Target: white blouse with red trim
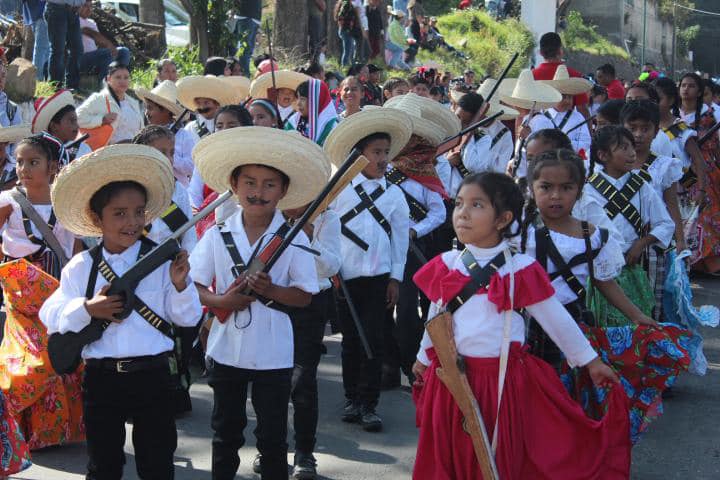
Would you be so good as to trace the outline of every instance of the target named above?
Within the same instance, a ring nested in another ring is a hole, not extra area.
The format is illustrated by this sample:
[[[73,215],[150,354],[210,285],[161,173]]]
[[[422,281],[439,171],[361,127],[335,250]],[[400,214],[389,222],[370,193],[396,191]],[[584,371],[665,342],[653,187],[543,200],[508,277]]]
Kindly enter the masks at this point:
[[[555,296],[555,292],[547,274],[533,258],[523,254],[514,254],[512,258],[512,266],[506,263],[493,275],[487,288],[482,288],[460,308],[453,315],[454,336],[458,351],[462,356],[488,358],[499,358],[503,336],[504,312],[511,308],[509,292],[511,267],[515,277],[514,309],[526,308],[532,317],[536,318],[542,327],[565,354],[571,366],[584,366],[598,356],[575,322]],[[458,294],[470,279],[458,250],[452,250],[436,257],[420,269],[414,277],[414,281],[433,303],[430,313],[430,318],[441,311],[441,307]],[[484,267],[509,245],[504,241],[495,247],[487,249],[467,246],[480,267]],[[510,341],[525,343],[525,325],[522,315],[512,311]],[[431,364],[426,352],[433,344],[426,332],[423,337],[417,359],[425,365]]]

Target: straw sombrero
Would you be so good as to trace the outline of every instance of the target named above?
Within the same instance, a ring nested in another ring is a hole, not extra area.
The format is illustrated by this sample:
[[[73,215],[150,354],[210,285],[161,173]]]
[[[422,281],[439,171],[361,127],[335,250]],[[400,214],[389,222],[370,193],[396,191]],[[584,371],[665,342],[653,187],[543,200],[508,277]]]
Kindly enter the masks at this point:
[[[248,97],[250,89],[251,83],[250,79],[242,76],[225,76],[223,77],[219,77],[230,89],[235,98],[233,103],[239,104]]]
[[[240,166],[251,164],[267,165],[283,172],[291,179],[287,193],[277,206],[281,210],[300,207],[306,205],[316,197],[328,181],[331,169],[329,160],[321,147],[297,133],[273,128],[254,126],[227,129],[205,137],[198,142],[192,153],[193,160],[201,176],[209,187],[219,193],[231,188],[231,175],[234,169]]]
[[[411,100],[403,99],[409,94],[400,96],[394,97],[387,101],[382,108],[387,109],[395,109],[405,113],[410,117],[412,125],[412,134],[416,135],[426,140],[436,147],[445,137],[443,128],[436,124],[424,118],[422,114],[422,110],[420,106]]]
[[[77,159],[61,170],[52,186],[51,197],[54,210],[58,220],[66,229],[79,236],[97,237],[102,234],[101,229],[93,223],[90,207],[90,198],[101,188],[111,182],[124,181],[134,181],[145,187],[148,195],[146,210],[146,224],[151,222],[170,206],[175,184],[173,172],[167,157],[154,148],[143,145],[129,144],[119,144],[104,147]]]
[[[75,106],[74,98],[69,90],[60,90],[51,96],[38,98],[35,103],[35,114],[32,121],[31,128],[33,134],[47,131],[50,121],[60,110],[69,105]]]
[[[365,107],[364,109],[348,117],[338,124],[331,132],[324,144],[325,151],[335,166],[340,166],[357,143],[364,138],[375,133],[388,133],[391,138],[391,145],[388,160],[394,159],[407,144],[413,132],[413,122],[408,114],[398,109],[376,107],[374,108]]]
[[[412,93],[409,93],[401,97],[404,101],[415,105],[420,108],[422,118],[431,122],[440,128],[440,134],[443,139],[454,136],[461,131],[461,123],[459,119],[450,109],[436,101],[425,97],[422,97]]]
[[[542,83],[552,86],[562,94],[567,95],[577,95],[587,93],[592,87],[592,82],[584,78],[574,77],[570,77],[569,73],[565,65],[562,64],[558,66],[555,74],[553,80],[542,81]]]
[[[214,100],[222,106],[236,103],[236,94],[221,77],[217,77],[213,75],[199,76],[185,76],[177,82],[177,93],[178,101],[184,106],[192,111],[196,111],[198,107],[195,101],[196,98],[209,98]]]
[[[514,86],[513,90],[509,93],[501,93],[501,101],[506,104],[523,109],[532,109],[534,105],[536,109],[551,108],[561,101],[562,96],[558,90],[544,83],[534,80],[531,70],[525,69],[521,73]]]
[[[0,127],[0,143],[15,143],[26,137],[32,135],[31,126],[28,124],[21,125],[5,127]]]
[[[501,105],[497,96],[503,94],[504,82],[490,101],[490,105],[487,113],[485,115],[489,117],[497,113],[502,109],[505,113],[499,117],[500,122],[514,119],[519,116],[519,112],[511,107],[505,105]],[[489,95],[497,82],[497,80],[488,77],[476,91],[485,99]]]
[[[276,89],[285,88],[295,91],[299,85],[311,78],[307,75],[289,70],[277,70],[274,72],[275,78]],[[267,91],[273,87],[272,72],[267,72],[255,79],[250,86],[250,96],[253,98],[269,98]]]
[[[177,102],[178,90],[174,82],[168,80],[164,80],[151,90],[141,87],[137,87],[135,91],[138,97],[142,100],[149,100],[159,105],[169,111],[175,116],[180,115],[183,111],[183,107]]]

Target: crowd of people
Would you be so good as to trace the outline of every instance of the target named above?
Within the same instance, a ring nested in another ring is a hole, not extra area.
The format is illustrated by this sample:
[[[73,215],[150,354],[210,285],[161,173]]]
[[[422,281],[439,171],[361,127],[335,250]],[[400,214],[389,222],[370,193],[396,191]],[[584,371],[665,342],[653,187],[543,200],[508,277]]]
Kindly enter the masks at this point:
[[[477,81],[470,69],[458,78],[425,65],[406,78],[381,79],[383,70],[372,64],[353,64],[343,79],[313,63],[293,72],[266,55],[255,58],[256,77],[233,75],[234,65],[223,58],[208,58],[204,75],[179,77],[172,59],[158,61],[156,87],[131,91],[129,65],[109,62],[103,88],[77,106],[68,89],[37,100],[31,124],[24,125],[4,93],[0,107],[2,283],[6,316],[0,366],[0,477],[29,467],[31,450],[85,440],[88,454],[88,478],[122,478],[126,421],[132,420],[136,464],[140,478],[173,479],[177,415],[192,410],[191,365],[204,370],[213,393],[212,479],[234,479],[246,437],[248,385],[257,422],[255,471],[267,479],[288,478],[288,404],[293,402],[294,478],[317,477],[318,371],[327,324],[342,337],[343,420],[371,433],[383,430],[381,391],[399,387],[403,376],[412,387],[419,437],[413,479],[481,479],[481,464],[440,360],[447,349],[461,355],[469,388],[483,415],[487,447],[501,478],[629,478],[631,447],[662,410],[662,398],[681,372],[705,373],[699,325],[718,325],[718,309],[693,307],[685,259],[693,270],[707,274],[720,272],[720,135],[712,128],[720,119],[714,91],[695,73],[684,74],[678,83],[662,76],[623,88],[609,64],[597,70],[598,87],[564,64],[561,37],[549,32],[539,41],[544,63],[511,79]],[[94,327],[100,333],[84,343],[78,367],[59,372],[47,344]],[[366,163],[298,230],[294,228],[331,178],[332,166],[340,169],[360,153]],[[160,254],[152,248],[177,233],[180,250],[137,279],[131,297],[111,293],[114,282]],[[440,343],[422,328],[427,321],[447,321],[452,331],[450,343]],[[213,212],[186,231],[182,226],[210,206]],[[283,251],[276,248],[291,231],[298,234]]]

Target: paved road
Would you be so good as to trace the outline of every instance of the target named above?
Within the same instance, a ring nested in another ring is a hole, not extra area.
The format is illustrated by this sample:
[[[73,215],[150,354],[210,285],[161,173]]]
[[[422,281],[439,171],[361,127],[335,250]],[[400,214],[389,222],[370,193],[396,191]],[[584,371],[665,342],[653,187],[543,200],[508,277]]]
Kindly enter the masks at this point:
[[[317,456],[322,479],[363,480],[410,478],[417,437],[414,421],[414,410],[408,391],[400,390],[383,393],[379,410],[385,422],[385,432],[373,434],[364,432],[355,426],[341,423],[337,418],[343,402],[339,358],[339,337],[330,335],[326,340],[329,352],[320,366],[321,411],[319,442]],[[666,402],[665,415],[653,425],[633,452],[633,480],[720,480],[720,331],[707,329],[705,333],[707,355],[711,368],[706,377],[681,376],[675,390],[675,397]],[[212,403],[211,389],[203,382],[192,386],[194,410],[191,416],[178,420],[179,445],[176,454],[176,479],[181,480],[200,480],[210,478],[210,440],[209,415]],[[27,480],[78,480],[83,478],[86,458],[83,444],[43,450],[34,454],[35,466],[11,478]],[[250,465],[255,454],[253,435],[254,421],[252,414],[246,434],[250,444],[241,450],[241,465],[238,478],[249,480],[260,478],[252,473]],[[704,280],[695,286],[696,302],[720,305],[720,280]],[[136,479],[132,446],[127,442],[128,462],[125,479]]]

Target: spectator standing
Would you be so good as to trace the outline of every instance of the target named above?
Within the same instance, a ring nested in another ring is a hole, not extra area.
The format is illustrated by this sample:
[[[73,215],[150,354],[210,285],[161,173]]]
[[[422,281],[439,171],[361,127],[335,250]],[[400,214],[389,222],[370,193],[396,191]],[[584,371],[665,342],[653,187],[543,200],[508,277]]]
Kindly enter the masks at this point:
[[[356,44],[355,38],[352,33],[356,28],[360,28],[360,20],[359,13],[355,7],[353,0],[340,0],[335,3],[334,18],[338,25],[338,37],[340,38],[342,47],[341,64],[346,67],[351,64],[355,54]]]
[[[129,66],[131,59],[131,53],[129,49],[125,47],[116,47],[112,41],[99,32],[98,26],[94,20],[89,17],[92,11],[92,1],[86,1],[79,11],[83,50],[82,56],[80,58],[80,72],[85,73],[95,72],[101,80],[107,76],[108,66],[114,59],[119,64]]]
[[[38,81],[42,81],[46,78],[47,72],[47,64],[49,57],[49,52],[50,46],[49,41],[47,24],[43,16],[46,2],[43,0],[25,0],[23,3],[23,22],[32,28],[34,40],[33,59],[33,63],[36,68],[36,77]]]
[[[366,14],[368,21],[368,36],[370,48],[370,59],[373,59],[380,55],[382,48],[382,42],[384,33],[383,16],[382,6],[380,0],[369,0],[368,4],[365,6]]]
[[[597,83],[606,88],[608,99],[612,100],[615,99],[625,99],[625,89],[621,81],[616,78],[616,71],[613,65],[609,64],[604,64],[597,69],[596,76]]]
[[[232,32],[238,36],[243,43],[238,45],[238,49],[237,56],[239,57],[241,66],[247,77],[250,77],[250,61],[252,57],[256,42],[256,35],[261,23],[262,13],[262,0],[240,0],[234,17],[236,21]],[[242,49],[242,54],[239,53]]]
[[[424,12],[419,4],[415,4],[411,9],[411,22],[406,31],[408,38],[408,42],[409,46],[405,52],[405,63],[412,67],[413,65],[420,46],[423,42],[422,30],[421,26],[425,19]]]
[[[47,24],[50,49],[50,64],[49,68],[50,78],[58,87],[64,84],[69,89],[77,88],[79,84],[79,66],[82,53],[82,42],[79,18],[79,10],[86,0],[47,0],[44,17]]]
[[[326,8],[326,4],[324,0],[308,0],[308,11],[309,15],[308,22],[309,44],[309,49],[310,57],[313,61],[317,60],[321,52],[322,46],[325,42],[326,36],[324,26],[324,15]]]
[[[391,16],[391,20],[389,24],[387,38],[385,44],[385,48],[390,57],[388,64],[390,67],[396,69],[409,70],[410,68],[403,60],[404,51],[407,46],[407,39],[403,22],[405,15],[402,10],[394,9],[388,10]]]

